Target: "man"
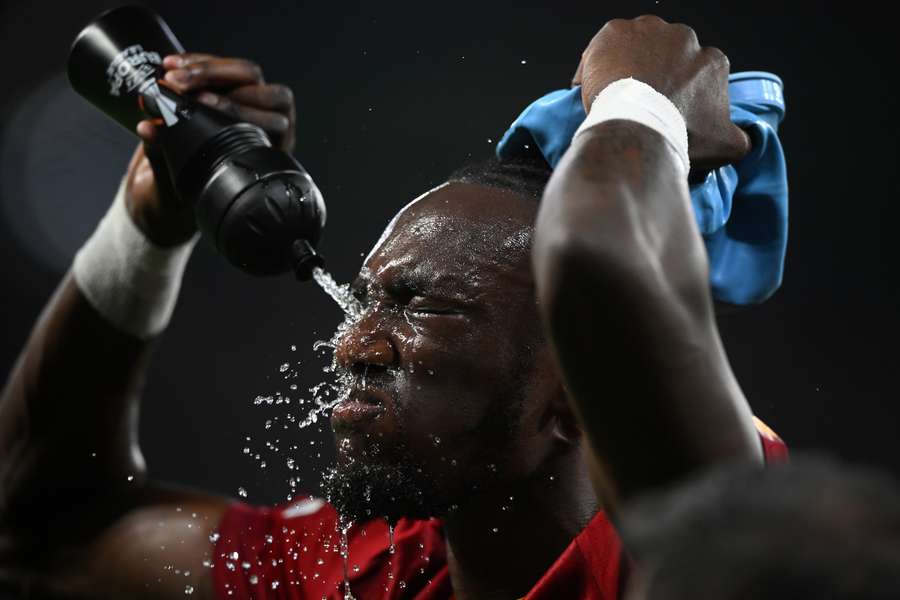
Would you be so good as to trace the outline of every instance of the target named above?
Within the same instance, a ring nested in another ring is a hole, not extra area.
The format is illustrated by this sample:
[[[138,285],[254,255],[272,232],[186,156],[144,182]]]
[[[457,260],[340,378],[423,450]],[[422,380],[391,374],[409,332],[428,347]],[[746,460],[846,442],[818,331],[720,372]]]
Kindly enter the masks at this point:
[[[729,461],[759,463],[772,438],[760,437],[725,356],[714,322],[704,249],[689,207],[687,175],[741,158],[750,140],[728,120],[727,60],[719,50],[700,47],[692,29],[650,17],[605,24],[586,50],[576,76],[591,115],[547,185],[547,166],[503,162],[464,170],[406,206],[388,226],[352,287],[363,309],[338,338],[336,359],[349,394],[331,416],[339,449],[338,466],[324,481],[332,506],[311,498],[279,509],[257,509],[193,491],[168,488],[147,480],[135,436],[140,384],[165,310],[152,314],[128,285],[116,286],[86,258],[109,227],[102,223],[45,311],[8,382],[0,410],[3,476],[3,575],[22,589],[73,596],[162,598],[189,594],[202,597],[367,598],[615,598],[628,567],[607,514],[638,493],[668,484],[709,465]],[[199,100],[262,126],[287,150],[293,145],[293,104],[287,88],[264,83],[258,68],[246,61],[187,55],[166,58],[167,82]],[[140,147],[131,162],[117,209],[128,206],[128,218],[116,225],[119,234],[133,224],[154,247],[131,243],[149,257],[132,269],[128,260],[115,266],[129,282],[160,264],[177,264],[195,231],[190,208],[181,206]],[[152,160],[156,124],[145,122],[138,126]],[[168,270],[158,280],[174,299],[178,279]]]

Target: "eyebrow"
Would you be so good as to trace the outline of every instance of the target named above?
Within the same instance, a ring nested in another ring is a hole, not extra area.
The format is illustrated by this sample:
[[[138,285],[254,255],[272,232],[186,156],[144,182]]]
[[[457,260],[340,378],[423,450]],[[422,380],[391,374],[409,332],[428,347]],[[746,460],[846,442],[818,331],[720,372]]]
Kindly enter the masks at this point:
[[[393,276],[383,285],[373,280],[369,275],[359,274],[350,285],[351,292],[358,295],[368,295],[370,287],[375,283],[389,295],[395,298],[410,298],[417,295],[436,294],[440,293],[452,297],[458,297],[460,290],[459,285],[460,281],[451,274],[443,274],[437,278],[429,278],[415,268],[412,268]]]

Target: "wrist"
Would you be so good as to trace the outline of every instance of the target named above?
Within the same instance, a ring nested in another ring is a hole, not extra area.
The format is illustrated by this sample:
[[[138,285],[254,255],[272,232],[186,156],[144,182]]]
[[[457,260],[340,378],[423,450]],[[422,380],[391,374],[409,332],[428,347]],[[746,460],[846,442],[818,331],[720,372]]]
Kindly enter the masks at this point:
[[[193,209],[190,205],[178,206],[174,208],[161,206],[159,202],[137,202],[131,186],[126,185],[124,201],[129,216],[137,229],[154,245],[161,248],[169,248],[178,246],[188,242],[197,234],[198,230]]]
[[[76,255],[72,268],[75,281],[86,298],[101,316],[118,329],[141,339],[152,337],[162,331],[168,323],[174,308],[186,263],[199,236],[195,234],[183,243],[166,247],[155,244],[134,221],[127,208],[125,194],[126,184],[124,179],[109,210],[92,235]]]
[[[678,108],[665,96],[646,83],[630,78],[623,78],[609,84],[593,100],[586,118],[575,133],[576,138],[586,130],[603,122],[614,120],[624,120],[633,121],[654,130],[661,135],[683,175],[687,177],[690,170],[687,129],[685,120]]]

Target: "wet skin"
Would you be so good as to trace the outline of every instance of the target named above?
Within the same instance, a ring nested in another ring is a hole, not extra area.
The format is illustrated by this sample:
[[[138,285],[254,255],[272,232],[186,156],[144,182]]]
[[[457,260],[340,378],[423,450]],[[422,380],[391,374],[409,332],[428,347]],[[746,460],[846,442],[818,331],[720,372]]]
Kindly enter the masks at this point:
[[[366,310],[339,341],[336,353],[337,362],[356,377],[351,401],[337,407],[332,418],[340,462],[413,460],[434,481],[438,494],[450,504],[461,504],[474,490],[527,479],[546,469],[549,458],[571,443],[568,410],[539,322],[530,267],[530,242],[537,202],[506,191],[473,184],[451,183],[426,194],[399,213],[370,254],[352,288]]]

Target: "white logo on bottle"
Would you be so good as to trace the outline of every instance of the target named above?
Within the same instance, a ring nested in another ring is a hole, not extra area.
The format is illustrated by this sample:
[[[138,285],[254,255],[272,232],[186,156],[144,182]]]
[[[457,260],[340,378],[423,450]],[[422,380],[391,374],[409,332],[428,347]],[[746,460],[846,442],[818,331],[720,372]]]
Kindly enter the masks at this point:
[[[162,57],[156,51],[145,51],[141,45],[137,44],[128,47],[117,54],[106,69],[106,73],[110,87],[110,94],[116,97],[120,96],[123,88],[129,93],[133,91],[149,77],[154,76],[158,67],[162,64]]]

